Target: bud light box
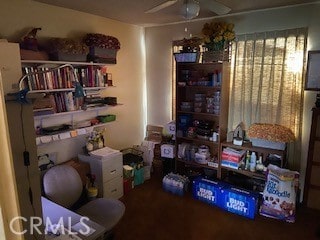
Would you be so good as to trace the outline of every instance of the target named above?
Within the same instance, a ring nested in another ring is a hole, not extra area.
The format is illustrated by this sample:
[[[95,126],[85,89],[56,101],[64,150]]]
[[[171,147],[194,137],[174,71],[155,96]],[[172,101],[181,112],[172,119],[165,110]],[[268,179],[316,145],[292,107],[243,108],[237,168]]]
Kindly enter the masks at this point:
[[[219,200],[219,195],[221,190],[224,186],[224,184],[220,182],[214,181],[200,177],[193,180],[192,189],[193,187],[193,197],[198,200],[205,202],[211,205],[215,205],[218,206]]]
[[[231,186],[227,186],[221,190],[219,203],[220,207],[229,212],[230,212],[243,216],[247,218],[254,219],[255,215],[257,212],[258,208],[259,194],[250,191],[237,188]]]

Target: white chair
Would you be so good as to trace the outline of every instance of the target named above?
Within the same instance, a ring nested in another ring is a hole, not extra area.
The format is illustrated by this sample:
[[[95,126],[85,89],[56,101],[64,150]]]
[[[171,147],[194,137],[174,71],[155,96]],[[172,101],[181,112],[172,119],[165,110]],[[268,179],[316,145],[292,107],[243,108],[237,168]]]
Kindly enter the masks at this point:
[[[58,165],[49,169],[45,174],[43,178],[43,186],[44,192],[46,197],[52,201],[64,207],[69,208],[75,204],[79,199],[82,193],[83,189],[82,182],[80,176],[76,170],[72,167],[68,165]],[[113,228],[120,220],[124,214],[125,210],[125,205],[121,201],[114,199],[99,198],[90,201],[76,210],[78,214],[89,217],[93,221],[105,227],[109,234]]]

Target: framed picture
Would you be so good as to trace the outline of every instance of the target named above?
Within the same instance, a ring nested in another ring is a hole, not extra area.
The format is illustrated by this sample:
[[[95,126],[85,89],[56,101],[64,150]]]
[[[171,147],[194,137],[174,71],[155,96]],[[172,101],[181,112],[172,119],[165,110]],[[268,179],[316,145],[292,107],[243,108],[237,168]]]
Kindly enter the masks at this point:
[[[307,73],[306,77],[305,90],[320,91],[320,50],[316,51],[308,51]]]

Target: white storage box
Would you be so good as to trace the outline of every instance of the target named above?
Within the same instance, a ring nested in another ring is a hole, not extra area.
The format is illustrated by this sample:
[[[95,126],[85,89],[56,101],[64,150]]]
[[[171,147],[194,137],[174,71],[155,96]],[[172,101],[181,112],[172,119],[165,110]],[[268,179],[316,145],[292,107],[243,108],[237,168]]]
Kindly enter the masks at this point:
[[[175,146],[170,144],[162,144],[161,147],[161,157],[170,158],[174,158],[175,156]]]
[[[262,139],[252,138],[251,137],[252,146],[259,147],[269,148],[271,149],[284,150],[286,147],[286,143],[282,142],[276,142]]]
[[[165,125],[165,129],[168,134],[175,136],[176,129],[175,125],[175,121],[172,121],[170,122]]]

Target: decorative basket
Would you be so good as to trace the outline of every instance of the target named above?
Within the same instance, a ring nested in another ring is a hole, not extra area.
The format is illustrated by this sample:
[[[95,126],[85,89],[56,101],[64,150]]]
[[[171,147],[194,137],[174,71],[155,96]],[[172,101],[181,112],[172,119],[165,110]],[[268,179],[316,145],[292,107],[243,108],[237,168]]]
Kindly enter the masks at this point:
[[[230,56],[228,48],[223,50],[209,51],[203,52],[202,57],[202,62],[204,63],[213,62],[230,61]]]
[[[92,46],[90,46],[90,51],[88,55],[88,60],[91,61],[99,63],[111,63],[115,64],[116,62],[116,58],[118,49],[111,49],[103,48]]]
[[[54,61],[63,61],[80,62],[86,62],[87,58],[87,54],[66,53],[59,51],[55,51],[57,52],[52,52],[50,55],[50,59]]]

